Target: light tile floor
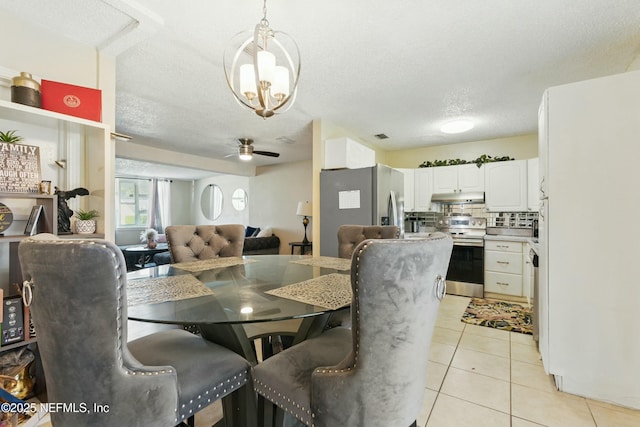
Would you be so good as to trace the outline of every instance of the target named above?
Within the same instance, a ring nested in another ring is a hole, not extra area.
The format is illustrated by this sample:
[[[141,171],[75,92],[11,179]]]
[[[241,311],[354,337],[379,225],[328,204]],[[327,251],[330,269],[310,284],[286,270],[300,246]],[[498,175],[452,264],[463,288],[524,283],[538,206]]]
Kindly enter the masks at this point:
[[[441,304],[428,359],[427,383],[421,412],[418,419],[418,426],[425,427],[534,427],[538,426],[579,427],[640,427],[640,411],[621,407],[568,394],[557,391],[550,376],[545,374],[540,357],[531,336],[463,323],[460,319],[471,298],[447,295]],[[222,414],[220,403],[216,403],[196,414],[196,427],[208,427],[220,419]]]
[[[427,383],[421,412],[417,424],[422,427],[534,427],[538,426],[579,427],[640,427],[640,411],[620,407],[556,391],[552,378],[545,374],[539,353],[531,336],[463,323],[461,318],[471,298],[447,295],[441,304],[428,359]],[[208,426],[222,415],[219,406],[215,404],[196,416],[196,427]]]
[[[550,376],[545,374],[539,353],[531,336],[462,323],[460,319],[469,302],[470,298],[447,295],[441,304],[428,361],[427,386],[418,425],[423,427],[466,426],[518,427],[547,426],[573,427],[640,426],[640,411],[620,407],[564,393],[557,391]]]

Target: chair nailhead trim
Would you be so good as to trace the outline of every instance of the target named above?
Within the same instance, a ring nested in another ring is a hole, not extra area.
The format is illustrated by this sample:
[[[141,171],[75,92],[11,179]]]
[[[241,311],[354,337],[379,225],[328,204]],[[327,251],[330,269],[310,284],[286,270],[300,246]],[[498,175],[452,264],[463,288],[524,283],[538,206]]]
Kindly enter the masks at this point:
[[[248,381],[248,370],[245,370],[226,379],[200,394],[197,398],[190,400],[188,405],[182,404],[181,414],[182,412],[182,419],[186,419],[185,414],[189,416],[201,408],[204,403],[209,404],[212,402],[212,398],[208,397],[211,393],[212,396],[215,391],[219,391],[215,395],[214,401],[225,396],[246,384]]]

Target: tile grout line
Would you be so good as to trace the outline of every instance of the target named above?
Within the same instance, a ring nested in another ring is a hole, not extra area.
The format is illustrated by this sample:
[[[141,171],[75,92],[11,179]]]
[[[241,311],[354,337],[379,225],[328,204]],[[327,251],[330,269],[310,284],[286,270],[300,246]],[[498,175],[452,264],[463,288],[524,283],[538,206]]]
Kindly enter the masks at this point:
[[[436,397],[427,417],[427,419],[424,427],[428,425],[430,419],[436,404],[440,396],[443,385],[448,373],[458,348],[463,335],[466,328],[466,324],[465,323],[458,339],[453,353],[446,368],[445,373],[440,384],[438,388]],[[427,357],[428,360],[428,354]]]

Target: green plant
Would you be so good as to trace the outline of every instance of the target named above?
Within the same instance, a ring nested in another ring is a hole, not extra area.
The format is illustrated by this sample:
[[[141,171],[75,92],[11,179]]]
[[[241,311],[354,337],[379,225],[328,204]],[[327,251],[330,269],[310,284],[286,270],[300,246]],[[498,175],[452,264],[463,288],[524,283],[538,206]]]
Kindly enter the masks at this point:
[[[95,218],[99,216],[99,212],[96,210],[85,211],[80,209],[75,212],[74,216],[80,220],[90,220]]]
[[[6,132],[0,131],[0,141],[10,143],[17,143],[23,140],[24,138],[18,135],[16,135],[16,130],[10,130]]]
[[[431,161],[425,161],[417,167],[421,168],[456,165],[469,164],[473,163],[479,168],[486,163],[502,161],[514,160],[515,159],[508,156],[494,157],[484,154],[474,160],[469,161],[462,159],[437,160]]]

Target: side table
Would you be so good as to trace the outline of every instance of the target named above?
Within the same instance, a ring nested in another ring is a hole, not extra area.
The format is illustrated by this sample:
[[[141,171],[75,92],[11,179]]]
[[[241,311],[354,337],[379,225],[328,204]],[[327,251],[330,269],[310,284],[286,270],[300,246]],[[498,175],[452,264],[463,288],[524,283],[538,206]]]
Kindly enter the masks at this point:
[[[154,254],[168,251],[168,247],[167,243],[159,243],[156,248],[151,249],[146,247],[145,245],[136,245],[126,246],[121,248],[125,255],[125,259],[128,261],[127,264],[131,261],[133,265],[128,265],[128,267],[132,269],[139,269],[154,266],[156,265],[151,262]]]
[[[308,248],[310,252],[312,248],[312,242],[309,241],[308,243],[298,242],[288,242],[291,247],[291,255],[295,254],[294,253],[294,248],[299,247],[300,249],[300,255],[304,255],[307,251],[307,247]]]

